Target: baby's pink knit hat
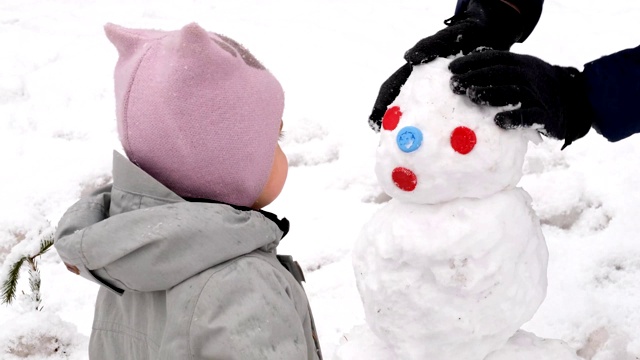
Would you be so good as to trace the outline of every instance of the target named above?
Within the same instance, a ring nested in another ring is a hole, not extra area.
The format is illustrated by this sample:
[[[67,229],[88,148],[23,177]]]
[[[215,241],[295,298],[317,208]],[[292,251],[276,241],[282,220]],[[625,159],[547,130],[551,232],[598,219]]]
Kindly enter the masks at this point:
[[[251,206],[259,196],[270,174],[284,107],[284,94],[279,82],[243,47],[233,40],[221,35],[208,32],[193,22],[177,31],[128,29],[112,24],[105,25],[106,35],[119,51],[119,59],[115,68],[115,88],[118,131],[123,148],[131,161],[182,197],[209,199],[244,206]]]

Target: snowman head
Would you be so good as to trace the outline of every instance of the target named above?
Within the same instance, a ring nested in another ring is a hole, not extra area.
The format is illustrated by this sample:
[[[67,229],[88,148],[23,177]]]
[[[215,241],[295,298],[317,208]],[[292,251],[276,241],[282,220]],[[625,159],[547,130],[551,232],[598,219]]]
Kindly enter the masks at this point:
[[[450,59],[439,58],[427,64],[416,66],[395,100],[389,107],[383,119],[379,147],[377,151],[376,174],[381,185],[387,194],[402,201],[425,204],[435,204],[459,198],[483,198],[503,190],[516,186],[522,176],[522,166],[529,141],[540,142],[540,136],[535,129],[525,129],[503,130],[494,124],[494,115],[506,109],[473,104],[467,97],[454,94],[449,87],[450,72],[448,66]]]

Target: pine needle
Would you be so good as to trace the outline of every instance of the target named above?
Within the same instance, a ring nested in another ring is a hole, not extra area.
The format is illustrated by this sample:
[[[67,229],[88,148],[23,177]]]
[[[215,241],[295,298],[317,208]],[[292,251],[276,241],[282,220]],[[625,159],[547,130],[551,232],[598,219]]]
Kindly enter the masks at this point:
[[[27,259],[25,256],[20,259],[11,266],[9,271],[7,280],[3,283],[2,288],[2,298],[0,301],[5,304],[9,304],[16,298],[17,285],[19,277],[20,270],[23,264]]]
[[[48,251],[54,244],[54,236],[55,235],[51,234],[42,239],[40,246],[40,250],[38,254],[32,257],[34,258],[38,256],[42,255]]]

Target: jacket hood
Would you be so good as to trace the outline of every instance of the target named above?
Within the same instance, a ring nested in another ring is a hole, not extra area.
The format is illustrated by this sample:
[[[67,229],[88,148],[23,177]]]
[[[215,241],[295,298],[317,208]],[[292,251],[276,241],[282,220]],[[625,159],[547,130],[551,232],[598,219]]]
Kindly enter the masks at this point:
[[[289,228],[286,219],[280,220],[273,214],[219,203],[187,201],[173,192],[118,153],[114,151],[113,172],[113,185],[104,188],[74,204],[65,214],[59,223],[55,245],[60,256],[68,266],[76,267],[80,275],[106,286],[119,293],[123,291],[151,291],[166,290],[207,269],[259,249],[268,252],[274,252],[279,242]]]

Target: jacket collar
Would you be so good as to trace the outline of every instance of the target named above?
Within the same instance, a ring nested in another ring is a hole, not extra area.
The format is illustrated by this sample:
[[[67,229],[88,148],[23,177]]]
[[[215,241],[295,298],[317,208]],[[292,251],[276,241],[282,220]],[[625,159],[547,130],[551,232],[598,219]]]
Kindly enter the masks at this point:
[[[114,150],[113,153],[113,186],[125,192],[136,194],[143,196],[164,200],[168,202],[186,201],[143,170],[134,164],[120,153]]]

